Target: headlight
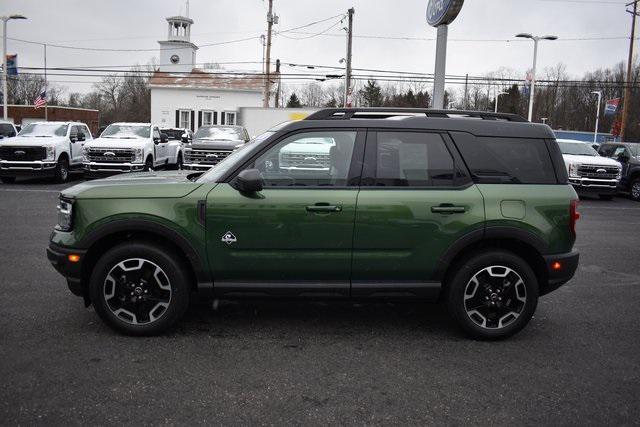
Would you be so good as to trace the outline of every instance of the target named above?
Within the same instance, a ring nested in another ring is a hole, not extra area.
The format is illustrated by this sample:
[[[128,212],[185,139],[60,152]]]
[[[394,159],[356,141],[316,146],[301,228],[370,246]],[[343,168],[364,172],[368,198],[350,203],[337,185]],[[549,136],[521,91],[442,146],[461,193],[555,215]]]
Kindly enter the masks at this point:
[[[51,161],[55,161],[55,146],[46,146],[46,159],[44,160]]]
[[[83,162],[88,162],[90,161],[89,156],[89,148],[85,146],[82,150],[82,156]]]
[[[59,203],[57,207],[58,213],[58,223],[56,228],[62,231],[70,231],[72,228],[72,218],[73,206],[72,201],[60,198]]]
[[[578,169],[580,165],[576,163],[573,163],[569,164],[569,177],[579,177],[578,170]]]
[[[617,171],[616,179],[619,180],[621,180],[622,175],[621,170],[621,168],[618,168]]]
[[[143,161],[143,149],[141,148],[137,148],[135,149],[134,150],[134,163],[142,163]]]

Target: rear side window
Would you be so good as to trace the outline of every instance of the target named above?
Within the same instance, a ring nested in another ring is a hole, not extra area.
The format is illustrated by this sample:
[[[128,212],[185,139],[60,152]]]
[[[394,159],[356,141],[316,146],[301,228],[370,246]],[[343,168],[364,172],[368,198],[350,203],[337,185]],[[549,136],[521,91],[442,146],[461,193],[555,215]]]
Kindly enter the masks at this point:
[[[365,171],[365,185],[392,187],[449,187],[454,185],[456,176],[454,161],[440,134],[412,132],[377,132],[377,142],[372,146],[368,146],[367,150],[373,149],[375,156],[367,155],[376,163],[370,167],[376,172]]]
[[[544,139],[485,137],[474,137],[469,135],[464,137],[456,137],[455,141],[476,182],[483,183],[549,184],[554,184],[558,183],[553,164]]]

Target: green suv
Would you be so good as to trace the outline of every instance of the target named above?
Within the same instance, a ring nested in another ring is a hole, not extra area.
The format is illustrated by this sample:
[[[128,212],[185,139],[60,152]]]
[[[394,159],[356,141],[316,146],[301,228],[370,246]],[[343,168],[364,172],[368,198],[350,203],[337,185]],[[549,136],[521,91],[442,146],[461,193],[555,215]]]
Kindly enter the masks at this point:
[[[115,330],[132,335],[159,334],[179,320],[193,299],[294,298],[446,302],[453,318],[472,337],[489,340],[507,337],[522,329],[533,316],[539,297],[552,291],[572,278],[579,262],[574,246],[577,196],[569,184],[562,156],[551,129],[514,115],[417,109],[326,109],[241,147],[204,174],[184,171],[139,173],[82,183],[61,192],[58,210],[60,219],[51,236],[47,257],[66,278],[71,291],[93,306],[100,317]]]

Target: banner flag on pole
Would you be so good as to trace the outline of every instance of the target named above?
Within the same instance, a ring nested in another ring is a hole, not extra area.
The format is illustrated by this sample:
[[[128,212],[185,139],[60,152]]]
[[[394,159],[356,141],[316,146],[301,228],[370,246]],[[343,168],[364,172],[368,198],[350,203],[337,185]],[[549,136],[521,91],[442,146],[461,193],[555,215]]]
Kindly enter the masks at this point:
[[[37,98],[35,99],[34,104],[34,108],[37,109],[47,104],[46,91],[46,89],[43,89]]]

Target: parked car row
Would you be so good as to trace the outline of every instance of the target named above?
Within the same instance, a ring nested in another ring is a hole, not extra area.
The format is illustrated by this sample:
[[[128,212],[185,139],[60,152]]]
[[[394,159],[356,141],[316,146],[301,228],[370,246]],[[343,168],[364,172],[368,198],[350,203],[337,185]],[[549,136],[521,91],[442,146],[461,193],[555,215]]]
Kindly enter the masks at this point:
[[[82,170],[87,177],[97,177],[129,172],[140,172],[159,168],[182,169],[187,158],[189,170],[207,170],[239,146],[249,141],[248,133],[244,128],[237,126],[202,126],[195,135],[189,129],[160,128],[149,123],[114,123],[104,128],[99,137],[94,139],[86,124],[78,122],[34,122],[25,126],[19,133],[11,123],[0,123],[0,179],[5,183],[13,183],[18,176],[35,176],[52,177],[58,182],[66,182],[72,170]]]

